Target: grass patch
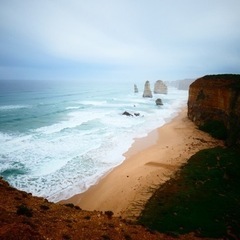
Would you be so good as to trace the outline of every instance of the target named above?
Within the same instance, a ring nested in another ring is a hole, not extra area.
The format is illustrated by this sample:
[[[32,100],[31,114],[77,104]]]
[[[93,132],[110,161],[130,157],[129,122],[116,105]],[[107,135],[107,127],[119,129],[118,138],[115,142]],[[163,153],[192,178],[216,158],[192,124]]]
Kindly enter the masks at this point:
[[[139,219],[140,223],[154,230],[175,235],[193,232],[202,237],[208,237],[217,238],[229,236],[232,234],[236,236],[236,239],[240,238],[240,189],[239,185],[240,181],[240,151],[235,149],[229,148],[226,149],[219,147],[200,151],[191,157],[186,165],[182,169],[176,178],[170,180],[158,189],[148,202]]]

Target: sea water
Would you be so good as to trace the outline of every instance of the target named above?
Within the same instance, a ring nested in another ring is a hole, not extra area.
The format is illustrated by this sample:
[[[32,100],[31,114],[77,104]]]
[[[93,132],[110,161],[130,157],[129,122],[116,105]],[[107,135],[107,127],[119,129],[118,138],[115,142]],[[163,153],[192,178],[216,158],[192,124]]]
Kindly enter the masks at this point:
[[[96,184],[101,177],[113,168],[122,163],[125,159],[123,155],[131,146],[135,138],[145,136],[152,130],[163,125],[177,115],[181,108],[186,105],[188,92],[169,87],[168,95],[154,94],[152,98],[142,98],[144,82],[139,85],[139,93],[134,93],[132,83],[87,83],[74,83],[31,81],[0,81],[0,175],[16,188],[29,192],[37,196],[41,196],[55,202],[68,198],[78,193],[86,191],[91,185]],[[132,114],[139,112],[139,116],[129,117],[121,114],[126,111]],[[163,102],[163,106],[156,106],[155,101],[159,97]]]

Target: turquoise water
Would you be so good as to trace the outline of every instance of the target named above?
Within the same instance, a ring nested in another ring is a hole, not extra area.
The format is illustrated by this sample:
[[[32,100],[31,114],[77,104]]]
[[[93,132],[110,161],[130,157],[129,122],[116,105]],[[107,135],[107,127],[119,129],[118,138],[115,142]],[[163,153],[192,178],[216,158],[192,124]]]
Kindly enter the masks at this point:
[[[123,154],[127,151],[133,142],[134,138],[144,136],[153,129],[162,125],[175,116],[182,106],[186,105],[187,97],[187,91],[180,91],[173,88],[169,88],[169,95],[154,95],[153,99],[142,98],[142,90],[144,82],[139,85],[139,93],[133,93],[133,84],[103,84],[93,83],[89,84],[33,81],[0,81],[0,174],[14,186],[38,196],[45,197],[52,201],[57,201],[68,198],[77,193],[85,191],[92,185],[96,183],[100,177],[124,160]],[[132,113],[140,113],[140,116],[129,117],[121,115],[125,111]],[[165,105],[159,107],[155,105],[155,100],[160,97]]]

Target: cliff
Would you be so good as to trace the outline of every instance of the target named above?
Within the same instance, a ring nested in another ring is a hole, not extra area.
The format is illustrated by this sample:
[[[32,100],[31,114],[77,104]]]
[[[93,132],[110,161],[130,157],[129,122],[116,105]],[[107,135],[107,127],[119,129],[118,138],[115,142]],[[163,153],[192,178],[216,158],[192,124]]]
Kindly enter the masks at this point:
[[[154,93],[157,94],[167,94],[168,90],[168,89],[166,85],[163,81],[159,80],[158,79],[155,83],[154,88]]]
[[[220,138],[225,139],[228,145],[239,144],[240,140],[240,75],[226,74],[221,75],[209,75],[198,79],[191,84],[189,88],[188,109],[188,116],[195,124],[201,128],[206,129]]]
[[[136,240],[141,239],[146,240],[150,239],[157,240],[174,240],[175,238],[157,232],[153,232],[147,229],[142,226],[129,223],[124,219],[113,217],[111,211],[104,212],[99,212],[95,211],[91,212],[82,210],[78,207],[71,204],[62,205],[49,202],[45,198],[33,197],[32,195],[25,192],[14,189],[6,182],[0,178],[0,239],[3,240],[42,240],[46,239],[63,240],[82,240],[89,239],[93,240],[116,239],[116,240],[129,239]],[[189,234],[187,235],[182,235],[179,239],[197,240],[198,238]]]

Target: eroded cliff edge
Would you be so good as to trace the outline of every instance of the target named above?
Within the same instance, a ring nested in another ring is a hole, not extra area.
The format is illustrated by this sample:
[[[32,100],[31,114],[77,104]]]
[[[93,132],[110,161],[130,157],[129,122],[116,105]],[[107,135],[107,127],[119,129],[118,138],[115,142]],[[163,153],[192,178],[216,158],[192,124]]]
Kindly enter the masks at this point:
[[[102,212],[94,211],[85,211],[70,203],[65,205],[52,203],[43,198],[33,196],[29,193],[22,191],[20,191],[12,187],[0,177],[0,240],[47,240],[83,240],[87,239],[96,240],[106,240],[141,239],[146,240],[150,239],[155,240],[173,240],[177,238],[156,232],[154,232],[142,226],[131,223],[119,217],[113,217],[111,211]],[[193,236],[193,234],[188,234],[179,236],[179,240],[199,240],[200,238]]]
[[[240,144],[240,74],[223,74],[221,75],[208,75],[200,78],[196,80],[191,84],[189,88],[188,109],[188,117],[198,126],[204,128],[211,128],[211,131],[216,132],[221,137],[219,138],[225,139],[228,145]]]

